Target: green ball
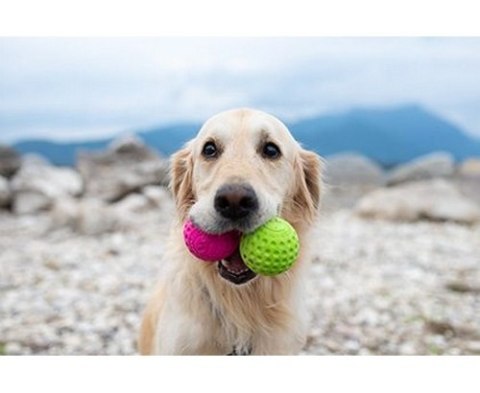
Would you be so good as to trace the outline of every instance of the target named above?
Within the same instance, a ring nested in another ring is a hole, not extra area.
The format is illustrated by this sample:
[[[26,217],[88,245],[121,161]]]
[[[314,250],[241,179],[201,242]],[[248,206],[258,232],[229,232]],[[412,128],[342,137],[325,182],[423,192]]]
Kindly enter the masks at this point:
[[[261,275],[272,276],[282,273],[289,269],[297,259],[299,251],[299,241],[298,236],[294,228],[286,221],[281,218],[277,217],[270,220],[254,231],[248,234],[244,234],[241,239],[240,246],[240,254],[245,264],[254,272]]]

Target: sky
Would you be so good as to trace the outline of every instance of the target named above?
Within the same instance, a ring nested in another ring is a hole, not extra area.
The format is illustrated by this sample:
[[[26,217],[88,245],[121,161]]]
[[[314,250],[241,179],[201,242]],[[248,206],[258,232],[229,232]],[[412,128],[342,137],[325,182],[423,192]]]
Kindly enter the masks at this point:
[[[28,138],[63,140],[96,139],[119,133],[182,122],[202,122],[219,111],[236,107],[252,107],[270,112],[285,121],[345,111],[358,107],[385,107],[416,103],[456,124],[469,133],[480,137],[480,38],[210,38],[132,38],[0,38],[0,142],[8,143]]]

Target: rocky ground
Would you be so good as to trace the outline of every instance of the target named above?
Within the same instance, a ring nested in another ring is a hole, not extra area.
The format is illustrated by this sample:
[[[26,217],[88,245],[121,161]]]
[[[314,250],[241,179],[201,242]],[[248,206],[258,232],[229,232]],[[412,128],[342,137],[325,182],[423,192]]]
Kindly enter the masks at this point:
[[[396,223],[359,218],[349,209],[330,211],[323,215],[316,231],[316,252],[311,269],[308,300],[312,318],[311,328],[304,354],[480,354],[480,224],[472,225],[428,222]],[[67,227],[52,227],[51,214],[16,216],[6,212],[0,214],[0,354],[135,354],[135,341],[142,309],[160,266],[164,240],[168,230],[172,208],[171,202],[165,200],[162,208],[154,213],[140,214],[134,227],[107,233],[82,235]]]
[[[318,252],[313,262],[310,284],[310,308],[312,312],[312,327],[304,354],[480,354],[480,226],[465,226],[449,223],[418,222],[414,223],[395,223],[383,221],[371,221],[355,217],[349,210],[343,210],[323,218],[317,232]]]

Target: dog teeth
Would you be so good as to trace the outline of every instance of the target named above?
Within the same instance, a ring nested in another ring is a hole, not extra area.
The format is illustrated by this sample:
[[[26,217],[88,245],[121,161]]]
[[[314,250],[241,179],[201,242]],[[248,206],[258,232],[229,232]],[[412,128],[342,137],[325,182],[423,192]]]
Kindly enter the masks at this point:
[[[237,274],[241,274],[249,271],[248,267],[247,267],[240,269],[236,269],[231,267],[228,261],[222,260],[221,263],[225,269],[226,269],[232,273]]]

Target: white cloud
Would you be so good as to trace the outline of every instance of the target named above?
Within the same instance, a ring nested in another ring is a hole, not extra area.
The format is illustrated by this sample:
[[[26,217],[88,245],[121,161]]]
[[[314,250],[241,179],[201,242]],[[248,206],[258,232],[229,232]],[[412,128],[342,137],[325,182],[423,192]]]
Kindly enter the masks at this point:
[[[83,129],[85,137],[102,136],[111,133],[117,126],[119,131],[178,121],[200,121],[220,110],[236,106],[253,106],[268,110],[287,120],[307,115],[347,109],[353,106],[374,106],[417,102],[444,115],[474,133],[480,134],[480,114],[476,106],[480,99],[480,39],[345,38],[339,39],[314,38],[208,38],[22,39],[2,38],[0,46],[0,139],[11,140],[29,136],[78,137]]]

